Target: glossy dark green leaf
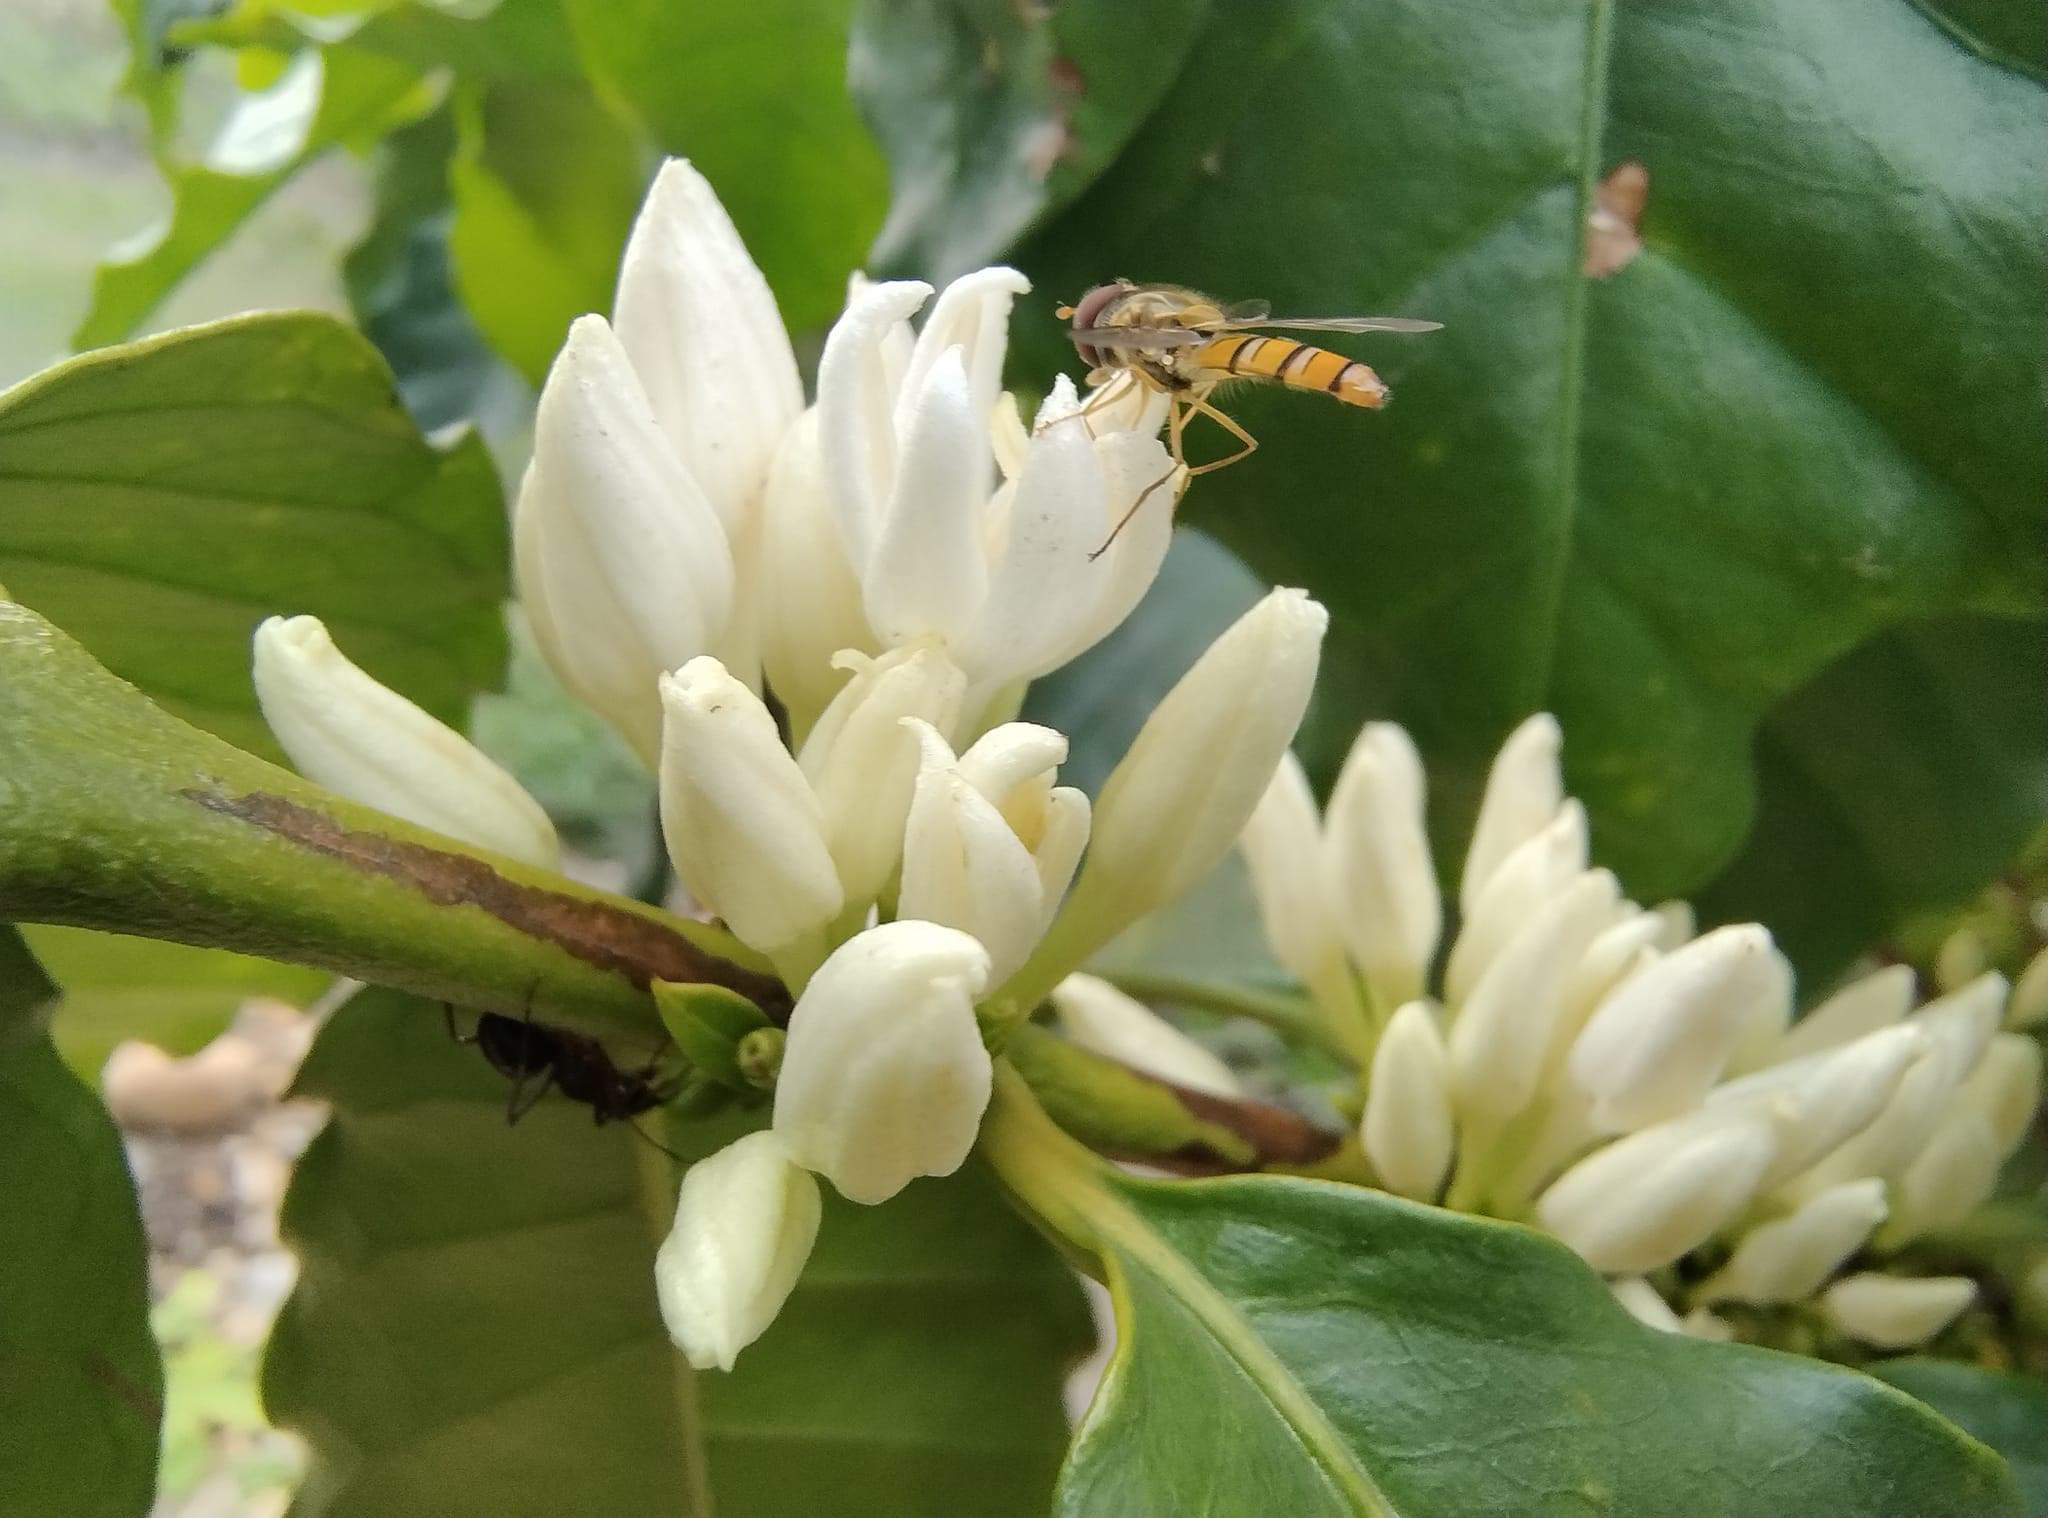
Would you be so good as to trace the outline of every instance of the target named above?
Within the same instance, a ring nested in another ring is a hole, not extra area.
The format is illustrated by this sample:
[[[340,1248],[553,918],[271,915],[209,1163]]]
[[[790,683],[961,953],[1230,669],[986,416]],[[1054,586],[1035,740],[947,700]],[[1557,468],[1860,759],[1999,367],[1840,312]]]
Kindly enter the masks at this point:
[[[405,119],[416,105],[422,75],[413,64],[345,47],[303,53],[267,97],[250,96],[239,108],[243,125],[235,152],[207,163],[173,165],[167,169],[173,206],[168,226],[146,251],[103,264],[96,275],[91,303],[72,339],[75,347],[85,349],[117,342],[133,334],[167,295],[272,195],[305,166],[342,144],[373,139]],[[306,118],[296,131],[272,118],[303,108]],[[272,146],[281,134],[286,139],[282,152]],[[306,105],[282,105],[286,97]]]
[[[1806,1513],[1909,1514],[1981,1518],[2018,1512],[2004,1462],[1911,1400],[1856,1372],[1759,1349],[1708,1343],[1643,1327],[1614,1303],[1599,1279],[1563,1247],[1523,1229],[1407,1204],[1363,1188],[1265,1177],[1169,1184],[1113,1176],[1087,1209],[1104,1247],[1118,1311],[1119,1349],[1062,1476],[1059,1513],[1136,1518],[1198,1511],[1429,1518],[1491,1513],[1670,1518]]]
[[[1961,905],[2014,857],[2048,811],[2048,623],[1960,619],[1894,628],[1854,651],[1776,708],[1763,727],[1757,746],[1760,792],[1757,823],[1743,852],[1697,903],[1709,919],[1762,919],[1799,966],[1803,984],[1816,987],[1907,917],[1924,910]]]
[[[0,1267],[0,1514],[8,1518],[140,1518],[152,1508],[163,1384],[161,1362],[148,1322],[147,1247],[119,1134],[95,1094],[65,1067],[46,1029],[58,992],[12,928],[0,923],[0,1236],[6,1240]]]
[[[301,1088],[335,1103],[335,1118],[303,1160],[286,1209],[286,1231],[302,1262],[299,1288],[281,1315],[265,1376],[271,1414],[307,1435],[314,1457],[298,1511],[319,1514],[702,1514],[708,1482],[721,1518],[903,1518],[1042,1513],[1065,1435],[1058,1390],[1065,1361],[1083,1347],[1084,1319],[1071,1280],[977,1173],[914,1187],[896,1203],[871,1210],[828,1201],[817,1253],[785,1313],[730,1374],[693,1376],[668,1344],[655,1310],[651,1268],[676,1183],[671,1161],[618,1126],[595,1128],[587,1111],[552,1095],[508,1129],[505,1082],[472,1050],[449,1043],[437,1006],[371,991],[340,1010],[303,1070]],[[705,1152],[741,1131],[730,1123],[677,1125],[674,1140],[685,1154]]]
[[[891,162],[891,205],[873,255],[881,268],[911,267],[947,279],[982,264],[1087,187],[1104,170],[1165,93],[1213,9],[1212,0],[1141,0],[1061,5],[995,0],[862,0],[853,40],[849,80]]]
[[[1871,1368],[1874,1374],[1925,1402],[2006,1458],[2014,1473],[2029,1518],[2048,1518],[2048,1385],[2030,1377],[1987,1370],[1972,1365],[1914,1357],[1885,1362]]]
[[[1171,86],[1108,171],[1015,253],[1040,292],[1022,311],[1025,368],[1074,367],[1049,306],[1110,275],[1177,280],[1294,312],[1397,313],[1441,319],[1443,332],[1341,342],[1380,369],[1395,393],[1384,415],[1269,389],[1228,402],[1264,445],[1255,458],[1196,484],[1183,509],[1273,582],[1310,586],[1333,610],[1322,707],[1303,740],[1325,778],[1362,716],[1397,715],[1426,748],[1445,857],[1453,858],[1486,761],[1511,725],[1541,707],[1564,719],[1567,776],[1592,808],[1596,852],[1646,897],[1696,887],[1737,851],[1752,818],[1754,730],[1776,702],[1868,635],[1909,617],[2038,614],[2048,602],[2048,430],[2040,427],[2036,345],[2048,212],[2033,171],[2048,150],[2041,81],[1983,56],[1904,0],[1847,7],[1553,0],[1496,10],[1385,0],[1341,6],[1278,0],[1212,9]],[[1650,175],[1641,254],[1602,281],[1581,274],[1583,231],[1600,176],[1630,158]],[[1077,0],[1058,8],[1062,26],[1119,6]]]
[[[80,357],[0,395],[0,576],[14,597],[74,633],[102,662],[174,711],[248,748],[270,753],[248,678],[249,638],[258,620],[272,612],[321,615],[349,657],[446,720],[462,723],[473,691],[498,680],[504,655],[505,531],[498,484],[489,459],[472,437],[444,452],[427,444],[396,399],[389,370],[360,335],[326,316],[292,313],[238,318]]]
[[[455,215],[449,243],[458,290],[479,327],[494,347],[533,383],[543,378],[575,316],[610,310],[621,254],[645,186],[639,146],[616,118],[579,79],[505,81],[465,93],[459,104],[460,146],[452,167]]]
[[[885,186],[883,163],[845,92],[847,29],[852,0],[716,0],[684,6],[663,0],[565,0],[591,80],[634,114],[664,151],[691,159],[711,182],[776,293],[786,323],[798,330],[820,325],[841,307],[848,273],[861,265],[881,212]]]

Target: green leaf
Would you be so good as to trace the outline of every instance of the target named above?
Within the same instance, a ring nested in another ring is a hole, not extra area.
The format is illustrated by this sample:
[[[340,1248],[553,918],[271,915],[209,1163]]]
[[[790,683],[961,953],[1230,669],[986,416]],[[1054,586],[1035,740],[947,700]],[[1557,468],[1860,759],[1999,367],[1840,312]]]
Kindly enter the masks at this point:
[[[96,274],[91,304],[72,339],[83,350],[128,338],[183,279],[296,173],[337,146],[378,136],[415,111],[421,79],[418,69],[398,60],[346,48],[304,51],[272,89],[243,98],[207,164],[173,165],[167,170],[173,202],[171,220],[156,243],[137,256],[104,263]]]
[[[1872,1373],[1923,1401],[2005,1457],[2014,1472],[2029,1518],[2048,1518],[2048,1387],[2038,1380],[1958,1363],[1914,1357],[1885,1362],[1871,1368]]]
[[[543,79],[498,83],[463,96],[458,113],[461,141],[451,169],[455,216],[449,243],[459,292],[486,338],[533,383],[542,380],[575,316],[610,310],[621,252],[641,200],[645,179],[636,142],[581,80]]]
[[[461,725],[473,691],[498,679],[504,660],[505,525],[491,461],[473,437],[444,452],[427,445],[396,400],[389,370],[359,334],[325,316],[289,313],[238,318],[80,357],[0,394],[0,576],[14,596],[70,630],[112,669],[179,713],[253,751],[276,752],[258,716],[248,673],[249,635],[267,613],[320,615],[350,658],[445,720]]]
[[[1563,718],[1568,777],[1591,807],[1597,852],[1644,898],[1699,886],[1739,848],[1753,813],[1752,741],[1765,713],[1841,653],[1891,623],[1938,614],[2038,615],[2048,601],[2048,433],[2039,425],[2036,342],[2048,206],[2034,182],[2048,139],[2040,82],[1981,57],[1909,3],[1805,7],[1741,0],[1715,7],[1552,0],[1492,12],[1378,1],[1217,7],[1158,107],[1094,186],[1015,252],[1043,300],[1022,310],[1021,364],[1035,375],[1075,361],[1047,307],[1111,275],[1173,279],[1295,312],[1395,312],[1443,320],[1444,332],[1339,343],[1382,369],[1395,397],[1381,416],[1270,388],[1229,403],[1264,445],[1255,458],[1197,483],[1182,508],[1272,582],[1310,586],[1332,609],[1322,705],[1303,742],[1325,778],[1363,716],[1398,716],[1430,758],[1443,858],[1453,860],[1486,764],[1510,725],[1544,707]],[[1582,231],[1599,177],[1629,157],[1648,166],[1642,254],[1602,282],[1581,275]],[[1119,7],[1078,0],[1058,8],[1063,26]]]
[[[152,1505],[163,1384],[161,1363],[148,1321],[147,1247],[119,1134],[96,1097],[61,1061],[45,1027],[59,993],[12,928],[0,923],[0,1236],[6,1239],[6,1269],[0,1269],[0,1514],[7,1518],[141,1518]]]
[[[1085,1319],[1069,1275],[1001,1204],[980,1172],[917,1185],[885,1208],[857,1208],[828,1197],[818,1249],[781,1318],[728,1375],[693,1375],[671,1349],[655,1311],[651,1263],[677,1183],[668,1158],[556,1096],[508,1128],[505,1084],[474,1051],[451,1045],[433,1005],[374,990],[355,998],[325,1028],[302,1074],[301,1089],[335,1103],[335,1118],[301,1162],[284,1218],[302,1273],[274,1334],[264,1388],[272,1415],[306,1434],[313,1452],[299,1513],[470,1514],[705,1514],[707,1480],[721,1518],[944,1518],[1042,1514],[1065,1435],[1058,1391],[1065,1363],[1084,1346]],[[684,1154],[704,1153],[742,1131],[732,1124],[675,1126]]]
[[[1213,10],[1209,0],[1121,0],[1117,3],[1035,5],[999,0],[865,0],[857,14],[849,80],[891,163],[891,205],[873,254],[880,267],[915,267],[947,280],[981,264],[1086,188],[1112,160],[1164,95]]]
[[[62,1014],[54,1023],[54,1035],[67,1064],[84,1079],[94,1081],[115,1045],[125,1039],[143,1039],[175,1055],[192,1054],[228,1025],[244,997],[272,996],[303,1004],[318,994],[333,978],[322,972],[228,952],[71,928],[36,926],[21,930],[30,948],[66,990]]]
[[[841,308],[848,272],[860,267],[882,209],[884,165],[844,90],[848,17],[853,0],[723,0],[684,6],[665,0],[566,0],[566,7],[591,79],[641,121],[663,150],[690,158],[711,182],[777,295],[783,317],[794,331],[819,326]]]
[[[1116,1306],[1118,1351],[1074,1442],[1055,1509],[1062,1514],[1268,1513],[1458,1518],[1483,1513],[1689,1518],[1811,1512],[1985,1517],[2017,1511],[2004,1463],[1914,1402],[1855,1372],[1792,1356],[1661,1333],[1635,1322],[1575,1254],[1531,1230],[1403,1202],[1367,1188],[1266,1176],[1161,1183],[1117,1172],[1077,1149],[1006,1087],[983,1138],[998,1173],[1058,1231],[1101,1257]]]
[[[1709,920],[1761,918],[1799,967],[1802,983],[1817,988],[1893,927],[1920,911],[1961,905],[2014,857],[2048,811],[2048,622],[1957,619],[1894,628],[1854,651],[1780,705],[1766,721],[1756,749],[1760,776],[1758,820],[1747,847],[1697,903]]]

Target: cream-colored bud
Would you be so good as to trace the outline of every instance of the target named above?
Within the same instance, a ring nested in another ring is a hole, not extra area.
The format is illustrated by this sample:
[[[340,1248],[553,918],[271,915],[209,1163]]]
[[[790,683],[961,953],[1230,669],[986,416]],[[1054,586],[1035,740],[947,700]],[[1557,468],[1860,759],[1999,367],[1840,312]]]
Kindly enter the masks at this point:
[[[1468,912],[1446,963],[1444,983],[1446,999],[1455,1006],[1467,997],[1483,972],[1536,911],[1587,870],[1588,837],[1585,810],[1576,800],[1566,800],[1551,822],[1512,851],[1495,871]]]
[[[933,645],[900,647],[874,659],[848,651],[833,662],[854,674],[818,719],[797,760],[820,804],[829,846],[848,902],[870,902],[880,893],[900,861],[906,820],[920,765],[920,741],[905,719],[917,719],[943,731],[956,722],[965,688],[965,676]]]
[[[1662,926],[1656,947],[1669,954],[1690,942],[1697,934],[1697,916],[1690,903],[1681,899],[1671,899],[1657,904],[1649,909]]]
[[[1785,1216],[1752,1229],[1746,1233],[1725,1265],[1700,1288],[1700,1301],[1709,1302],[1731,1300],[1762,1304],[1804,1300],[1819,1290],[1836,1270],[1863,1245],[1887,1214],[1884,1184],[1872,1177],[1825,1189]]]
[[[1661,956],[1655,946],[1662,925],[1658,916],[1623,903],[1621,919],[1597,935],[1566,979],[1563,994],[1564,1009],[1556,1037],[1567,1045],[1575,1037],[1595,1008],[1628,977],[1640,971]]]
[[[2035,953],[2021,972],[2013,987],[2006,1009],[2006,1026],[2014,1031],[2030,1028],[2048,1019],[2048,947]]]
[[[1741,1019],[1725,1067],[1725,1074],[1744,1074],[1771,1063],[1791,1023],[1794,1004],[1795,976],[1789,960],[1773,945],[1764,972],[1758,976],[1759,984]]]
[[[1898,1350],[1918,1346],[1946,1328],[1973,1302],[1977,1285],[1965,1277],[1907,1278],[1872,1272],[1847,1277],[1830,1287],[1821,1300],[1824,1311],[1837,1328],[1854,1339],[1878,1348]]]
[[[994,978],[999,982],[1022,964],[1044,932],[1077,865],[1087,839],[1089,808],[1083,792],[1051,783],[1068,749],[1063,735],[1035,724],[1010,723],[994,728],[957,759],[938,732],[928,724],[908,718],[921,743],[921,758],[903,837],[903,868],[896,915],[955,927],[973,935],[988,950]]]
[[[337,649],[323,624],[315,617],[267,618],[254,635],[253,680],[265,720],[300,773],[337,794],[462,841],[546,868],[556,866],[559,843],[543,808],[512,777],[458,733],[357,667]]]
[[[1988,1115],[1967,1105],[1958,1105],[1949,1112],[1893,1187],[1892,1215],[1879,1239],[1880,1247],[1891,1251],[1928,1232],[1959,1222],[1990,1196],[1995,1187],[2003,1156]]]
[[[1885,1027],[1845,1045],[1774,1066],[1715,1088],[1706,1099],[1708,1109],[1769,1108],[1778,1123],[1779,1150],[1761,1183],[1766,1190],[1819,1163],[1865,1129],[1885,1110],[1908,1073],[1927,1053],[1929,1041],[1922,1029],[1910,1025]]]
[[[1421,1201],[1433,1201],[1443,1184],[1453,1158],[1454,1126],[1451,1099],[1449,1057],[1432,1007],[1416,1000],[1402,1006],[1388,1023],[1373,1056],[1360,1135],[1365,1154],[1387,1190]]]
[[[1587,871],[1541,906],[1495,956],[1465,1002],[1455,1008],[1448,1041],[1453,1083],[1461,1113],[1499,1121],[1525,1109],[1544,1076],[1562,1010],[1564,982],[1597,935],[1611,924],[1619,901],[1618,885],[1610,871]]]
[[[2041,1045],[2032,1037],[2014,1032],[1994,1035],[1965,1082],[1958,1101],[1986,1116],[2002,1161],[2016,1149],[2040,1111],[2043,1085],[2043,1055]]]
[[[1183,1088],[1227,1098],[1241,1097],[1245,1091],[1227,1064],[1138,1001],[1111,984],[1092,976],[1078,974],[1067,977],[1054,991],[1051,998],[1062,1031],[1073,1043]]]
[[[1938,948],[1934,968],[1934,982],[1943,993],[1959,989],[1989,968],[1990,960],[1982,935],[1972,927],[1962,926],[1949,933]]]
[[[1546,712],[1525,719],[1504,742],[1492,765],[1461,876],[1460,904],[1470,915],[1494,873],[1516,848],[1552,822],[1564,797],[1559,763],[1562,735],[1556,719]]]
[[[1239,841],[1267,940],[1279,962],[1305,984],[1313,985],[1342,949],[1332,908],[1332,884],[1325,866],[1321,821],[1303,769],[1290,751],[1282,759]]]
[[[1596,1008],[1572,1046],[1567,1062],[1572,1079],[1593,1098],[1593,1120],[1610,1131],[1627,1131],[1677,1115],[1695,1107],[1718,1078],[1755,1002],[1770,994],[1778,976],[1771,938],[1761,926],[1751,924],[1719,929],[1676,950],[1622,983]]]
[[[1543,1225],[1603,1273],[1642,1273],[1665,1266],[1710,1238],[1751,1200],[1776,1148],[1769,1116],[1745,1111],[1722,1116],[1693,1116],[1640,1131],[1595,1151],[1563,1174],[1537,1201],[1537,1216]]]
[[[771,1132],[754,1132],[692,1165],[683,1179],[671,1231],[655,1256],[655,1279],[660,1310],[671,1337],[693,1368],[731,1370],[738,1354],[768,1327],[793,1289],[814,1243],[821,1212],[819,1190],[811,1175],[791,1162],[780,1140]]]
[[[665,841],[679,877],[694,896],[751,946],[772,954],[821,928],[842,909],[843,896],[827,842],[820,805],[795,760],[783,746],[773,718],[757,696],[712,657],[698,657],[658,682],[664,716],[660,767],[660,807]]]
[[[1633,1317],[1645,1326],[1664,1332],[1677,1333],[1682,1331],[1682,1320],[1650,1282],[1641,1276],[1627,1276],[1609,1280],[1608,1286],[1615,1300]]]
[[[1161,701],[1099,793],[1087,860],[1049,948],[1068,970],[1137,918],[1185,893],[1210,872],[1240,837],[1300,723],[1314,680],[1328,613],[1299,589],[1272,591],[1220,636]]]
[[[1353,959],[1381,1009],[1396,1007],[1421,994],[1442,931],[1442,905],[1426,831],[1424,770],[1410,735],[1393,723],[1371,723],[1360,729],[1333,788],[1324,837],[1327,876],[1334,889],[1336,920]]]
[[[918,1176],[950,1174],[965,1162],[992,1091],[993,1069],[973,1009],[989,983],[989,955],[966,933],[925,921],[896,921],[868,929],[841,944],[811,977],[793,1011],[774,1098],[774,1127],[796,1162],[827,1177],[848,1200],[871,1204],[887,1200]]]
[[[1807,1013],[1781,1037],[1774,1052],[1774,1060],[1786,1061],[1835,1047],[1901,1021],[1912,1007],[1916,980],[1910,967],[1895,964],[1852,980]]]

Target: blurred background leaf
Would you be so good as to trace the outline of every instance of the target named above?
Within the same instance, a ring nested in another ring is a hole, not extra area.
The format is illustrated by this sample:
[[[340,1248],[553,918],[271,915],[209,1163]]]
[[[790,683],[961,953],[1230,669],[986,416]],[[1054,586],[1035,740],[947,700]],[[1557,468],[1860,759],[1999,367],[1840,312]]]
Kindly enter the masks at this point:
[[[1931,1406],[1967,1432],[2002,1454],[2012,1468],[2030,1518],[2048,1516],[2048,1387],[2034,1379],[1968,1365],[1917,1357],[1881,1362],[1871,1372]]]

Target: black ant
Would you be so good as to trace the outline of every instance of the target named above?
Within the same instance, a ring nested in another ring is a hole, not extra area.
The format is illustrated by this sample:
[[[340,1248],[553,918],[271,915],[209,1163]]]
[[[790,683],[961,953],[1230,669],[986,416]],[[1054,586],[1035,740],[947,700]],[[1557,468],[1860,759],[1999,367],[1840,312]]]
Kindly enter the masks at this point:
[[[450,1036],[456,1043],[476,1045],[488,1063],[512,1083],[506,1114],[508,1124],[519,1122],[552,1087],[569,1099],[589,1107],[598,1126],[614,1121],[627,1121],[636,1134],[675,1158],[674,1153],[642,1132],[630,1119],[667,1104],[679,1094],[679,1083],[658,1078],[655,1061],[638,1071],[621,1070],[599,1041],[554,1026],[533,1022],[530,1005],[523,1019],[492,1012],[480,1012],[474,1031],[467,1036],[457,1033],[452,1004],[444,1003],[444,1016]]]

